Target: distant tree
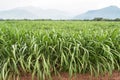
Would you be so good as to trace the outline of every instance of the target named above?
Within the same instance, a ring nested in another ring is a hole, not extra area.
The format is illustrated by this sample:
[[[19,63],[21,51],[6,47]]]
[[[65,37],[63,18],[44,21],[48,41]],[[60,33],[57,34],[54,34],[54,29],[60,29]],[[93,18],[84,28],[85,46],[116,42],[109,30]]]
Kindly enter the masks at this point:
[[[97,21],[101,21],[105,19],[101,18],[97,17],[99,18],[95,18],[92,20]]]
[[[85,19],[82,21],[91,21],[89,19]]]
[[[103,21],[112,21],[112,19],[108,19],[104,18]]]
[[[113,20],[115,21],[120,21],[120,18],[116,18],[116,19]]]
[[[32,19],[35,21],[52,21],[52,19]]]
[[[1,19],[0,17],[0,21],[3,21],[5,19]]]
[[[120,18],[113,19],[101,18],[94,18],[93,21],[120,21]]]
[[[24,19],[22,20],[28,21],[31,19]]]

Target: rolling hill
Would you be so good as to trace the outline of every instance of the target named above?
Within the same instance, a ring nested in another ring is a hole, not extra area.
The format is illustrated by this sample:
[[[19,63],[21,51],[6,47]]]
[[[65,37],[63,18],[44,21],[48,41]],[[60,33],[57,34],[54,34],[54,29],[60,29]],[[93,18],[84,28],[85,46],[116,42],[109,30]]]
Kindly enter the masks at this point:
[[[101,9],[95,10],[91,10],[85,13],[75,16],[74,19],[90,19],[97,18],[97,17],[111,19],[120,18],[120,8],[119,8],[116,6],[108,6],[110,7],[106,7]]]
[[[38,7],[29,6],[27,7],[20,7],[8,10],[0,11],[0,19],[89,19],[100,18],[104,18],[111,19],[120,18],[120,8],[119,8],[116,6],[111,6],[96,10],[91,10],[85,13],[74,16],[70,13],[69,13],[62,11],[54,9],[42,9]]]
[[[30,7],[24,7],[16,8],[9,10],[4,11],[0,11],[0,18],[3,19],[68,19],[70,16],[68,13],[61,11],[53,9],[45,9],[47,10],[36,7],[28,6]]]

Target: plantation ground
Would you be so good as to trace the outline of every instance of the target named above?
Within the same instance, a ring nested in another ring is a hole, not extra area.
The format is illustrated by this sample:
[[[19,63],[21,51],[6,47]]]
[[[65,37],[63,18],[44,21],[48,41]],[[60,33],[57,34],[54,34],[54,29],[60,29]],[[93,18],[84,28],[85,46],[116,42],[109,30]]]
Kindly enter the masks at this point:
[[[117,71],[119,74],[120,66],[120,22],[111,22],[97,21],[99,22],[93,21],[0,21],[0,74],[0,80],[5,80],[13,78],[17,79],[16,78],[16,76],[21,76],[24,74],[30,73],[32,77],[36,76],[40,80],[45,79],[45,77],[51,79],[51,75],[56,75],[63,72],[64,73],[62,74],[67,73],[66,75],[69,77],[73,76],[74,73],[84,74],[88,73],[95,76],[103,75],[106,73],[112,74],[113,71]]]
[[[120,80],[120,72],[116,71],[113,71],[112,75],[107,74],[98,76],[96,76],[98,77],[92,76],[89,74],[88,73],[84,74],[76,74],[76,75],[71,77],[71,79],[69,78],[69,74],[67,73],[60,73],[60,76],[56,75],[52,75],[52,79],[55,80]],[[21,79],[19,80],[31,80],[31,76],[32,75],[29,74],[21,76]],[[36,78],[38,77],[35,77],[34,80],[40,80]],[[45,80],[50,80],[48,79],[47,79]]]

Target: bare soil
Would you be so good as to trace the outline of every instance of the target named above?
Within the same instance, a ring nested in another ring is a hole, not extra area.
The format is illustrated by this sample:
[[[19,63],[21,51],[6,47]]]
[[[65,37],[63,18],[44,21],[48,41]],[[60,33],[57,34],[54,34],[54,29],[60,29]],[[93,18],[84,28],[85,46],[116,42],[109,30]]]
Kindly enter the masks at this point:
[[[72,78],[71,79],[69,78],[69,74],[64,72],[62,74],[61,72],[59,76],[52,75],[52,78],[53,80],[120,80],[120,72],[116,71],[114,71],[111,76],[108,74],[103,75],[105,76],[97,76],[99,77],[92,76],[89,74],[76,74],[76,76],[72,76]],[[33,80],[31,78],[31,74],[25,74],[27,75],[22,75],[20,80]],[[34,77],[34,80],[38,80],[37,77]],[[45,79],[48,80],[50,79]]]

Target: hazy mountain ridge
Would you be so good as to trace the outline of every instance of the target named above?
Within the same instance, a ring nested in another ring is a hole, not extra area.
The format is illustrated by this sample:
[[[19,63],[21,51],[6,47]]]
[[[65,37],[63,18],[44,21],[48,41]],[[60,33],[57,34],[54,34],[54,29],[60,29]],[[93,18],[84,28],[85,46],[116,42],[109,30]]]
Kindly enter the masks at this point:
[[[62,11],[54,9],[42,9],[38,7],[29,6],[27,7],[21,7],[8,10],[2,11],[0,11],[0,19],[91,19],[99,17],[110,19],[120,18],[120,8],[119,8],[115,6],[111,6],[96,10],[91,10],[83,14],[78,15],[74,16],[72,14]]]
[[[39,7],[20,7],[22,8],[17,8],[9,10],[4,11],[0,11],[0,18],[3,19],[68,19],[70,16],[68,13],[61,11],[53,9],[46,9],[46,10],[38,8]]]
[[[83,14],[82,14],[75,16],[74,20],[75,19],[91,19],[99,17],[104,18],[111,19],[120,18],[120,8],[119,8],[115,6],[108,6],[110,7],[106,7],[101,9],[95,10],[91,10]]]
[[[11,9],[13,10],[4,11],[0,11],[0,18],[3,19],[22,19],[27,18],[31,19],[37,17],[37,16],[33,14],[28,11],[19,9],[15,10],[17,9]]]

